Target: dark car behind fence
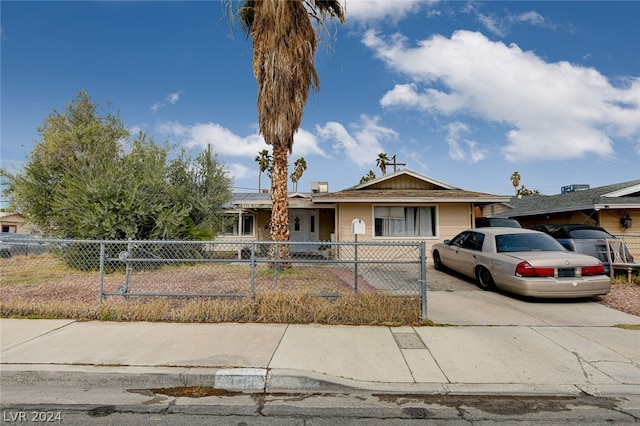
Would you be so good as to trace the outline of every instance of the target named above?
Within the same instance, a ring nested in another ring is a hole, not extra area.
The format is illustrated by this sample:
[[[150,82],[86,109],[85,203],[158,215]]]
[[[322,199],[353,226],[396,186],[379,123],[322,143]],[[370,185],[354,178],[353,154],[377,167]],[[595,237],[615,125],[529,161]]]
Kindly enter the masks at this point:
[[[618,236],[612,235],[602,227],[583,224],[541,224],[530,226],[529,228],[549,234],[563,245],[568,250],[592,256],[598,258],[605,266],[606,273],[610,273],[610,259],[616,259],[616,262],[621,262],[626,264],[635,263],[634,259],[638,257],[637,243],[638,239],[635,235],[625,234]],[[612,248],[608,246],[607,240],[616,239],[622,242],[620,253],[612,253]]]
[[[45,241],[26,234],[21,234],[6,232],[0,232],[0,258],[8,258],[15,256],[33,254],[41,254],[47,251],[46,243]]]
[[[640,263],[640,234],[616,234],[615,237],[621,239],[624,243],[636,263]]]
[[[301,291],[312,297],[338,298],[342,295],[380,292],[397,296],[420,296],[422,318],[426,318],[426,242],[281,242],[257,241],[109,241],[41,239],[41,243],[53,257],[49,261],[63,262],[70,269],[80,271],[84,280],[90,280],[95,287],[98,301],[110,297],[208,297],[229,298],[244,297],[255,298],[262,293],[277,291]]]

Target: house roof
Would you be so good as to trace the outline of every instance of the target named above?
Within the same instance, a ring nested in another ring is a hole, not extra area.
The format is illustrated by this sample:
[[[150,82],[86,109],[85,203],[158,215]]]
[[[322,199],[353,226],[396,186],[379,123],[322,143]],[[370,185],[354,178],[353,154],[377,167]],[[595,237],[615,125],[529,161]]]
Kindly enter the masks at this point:
[[[271,193],[233,193],[230,205],[225,206],[228,208],[239,208],[243,209],[262,208],[266,208],[270,209],[272,206]],[[312,202],[311,197],[311,193],[306,193],[297,192],[293,193],[289,193],[289,208],[307,208],[311,206]]]
[[[450,202],[463,203],[492,203],[507,202],[510,197],[477,192],[467,191],[406,169],[401,170],[338,192],[318,194],[313,194],[313,203],[326,203],[347,202],[368,203],[372,202],[417,203]]]
[[[3,212],[0,212],[0,218],[4,219],[9,218],[13,216],[21,218],[24,218],[24,215],[22,213],[13,211],[9,212],[5,212],[7,211]]]
[[[461,190],[431,190],[409,189],[385,189],[381,190],[346,190],[334,193],[330,193],[313,196],[313,202],[318,203],[353,202],[366,203],[372,202],[415,203],[450,202],[465,203],[469,202],[478,203],[496,203],[505,202],[509,197],[483,193]]]
[[[467,191],[407,169],[403,169],[364,183],[337,192],[323,193],[302,193],[298,192],[289,194],[289,208],[312,208],[321,204],[327,204],[343,202],[370,203],[374,202],[403,203],[474,203],[478,204],[507,203],[510,197],[477,192]],[[271,193],[257,193],[234,193],[229,208],[245,209],[272,208]]]
[[[508,204],[512,209],[496,214],[496,217],[519,217],[562,212],[586,210],[600,210],[609,208],[628,209],[640,209],[640,180],[625,182],[562,194],[549,196],[539,195],[526,196],[521,198],[513,197]]]

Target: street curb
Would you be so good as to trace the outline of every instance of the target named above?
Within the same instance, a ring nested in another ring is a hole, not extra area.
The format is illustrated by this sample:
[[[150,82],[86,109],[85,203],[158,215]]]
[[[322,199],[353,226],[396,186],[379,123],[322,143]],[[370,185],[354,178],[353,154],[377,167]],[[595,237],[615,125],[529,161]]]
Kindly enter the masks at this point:
[[[528,396],[574,396],[585,392],[574,384],[523,384],[501,383],[492,384],[464,383],[429,383],[407,382],[369,382],[339,377],[334,377],[319,373],[284,369],[271,369],[268,376],[266,391],[273,393],[282,392],[303,391],[390,393],[446,395],[495,395]],[[593,389],[600,389],[598,385]]]
[[[351,392],[447,395],[498,395],[521,396],[573,396],[584,394],[600,397],[628,395],[640,395],[640,386],[629,384],[530,384],[508,383],[432,383],[398,382],[393,383],[369,382],[333,376],[315,372],[286,369],[244,368],[221,368],[98,366],[40,365],[25,365],[3,364],[1,369],[0,385],[40,385],[44,386],[143,389],[193,386],[210,387],[230,391],[249,393],[347,393]]]
[[[101,387],[146,388],[174,387],[183,386],[203,386],[214,387],[216,369],[177,367],[156,367],[92,366],[50,365],[1,365],[0,384],[7,385],[35,385]]]
[[[267,368],[225,368],[223,369],[219,369],[215,374],[215,379],[214,384],[216,389],[222,389],[232,391],[263,391],[266,389],[267,381]]]

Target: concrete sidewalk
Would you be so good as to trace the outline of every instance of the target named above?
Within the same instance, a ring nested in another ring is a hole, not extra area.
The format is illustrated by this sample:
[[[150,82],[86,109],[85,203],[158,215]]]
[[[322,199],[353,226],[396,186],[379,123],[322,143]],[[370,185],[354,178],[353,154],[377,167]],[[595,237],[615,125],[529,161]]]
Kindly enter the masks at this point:
[[[31,384],[65,386],[145,388],[196,385],[231,390],[266,392],[363,391],[446,394],[575,395],[584,392],[593,395],[640,395],[640,331],[612,327],[618,324],[640,324],[640,317],[621,313],[590,301],[563,302],[525,301],[498,293],[433,291],[429,293],[428,318],[437,323],[451,325],[440,327],[391,327],[264,324],[205,324],[82,322],[59,320],[1,320],[0,384],[7,385]]]

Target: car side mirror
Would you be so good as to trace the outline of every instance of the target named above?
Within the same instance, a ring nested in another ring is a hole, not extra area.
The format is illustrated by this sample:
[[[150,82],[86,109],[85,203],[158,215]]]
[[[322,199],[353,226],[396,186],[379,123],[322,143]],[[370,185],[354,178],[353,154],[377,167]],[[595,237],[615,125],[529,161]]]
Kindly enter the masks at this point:
[[[442,242],[446,245],[451,245],[451,240],[447,239],[446,239]]]

